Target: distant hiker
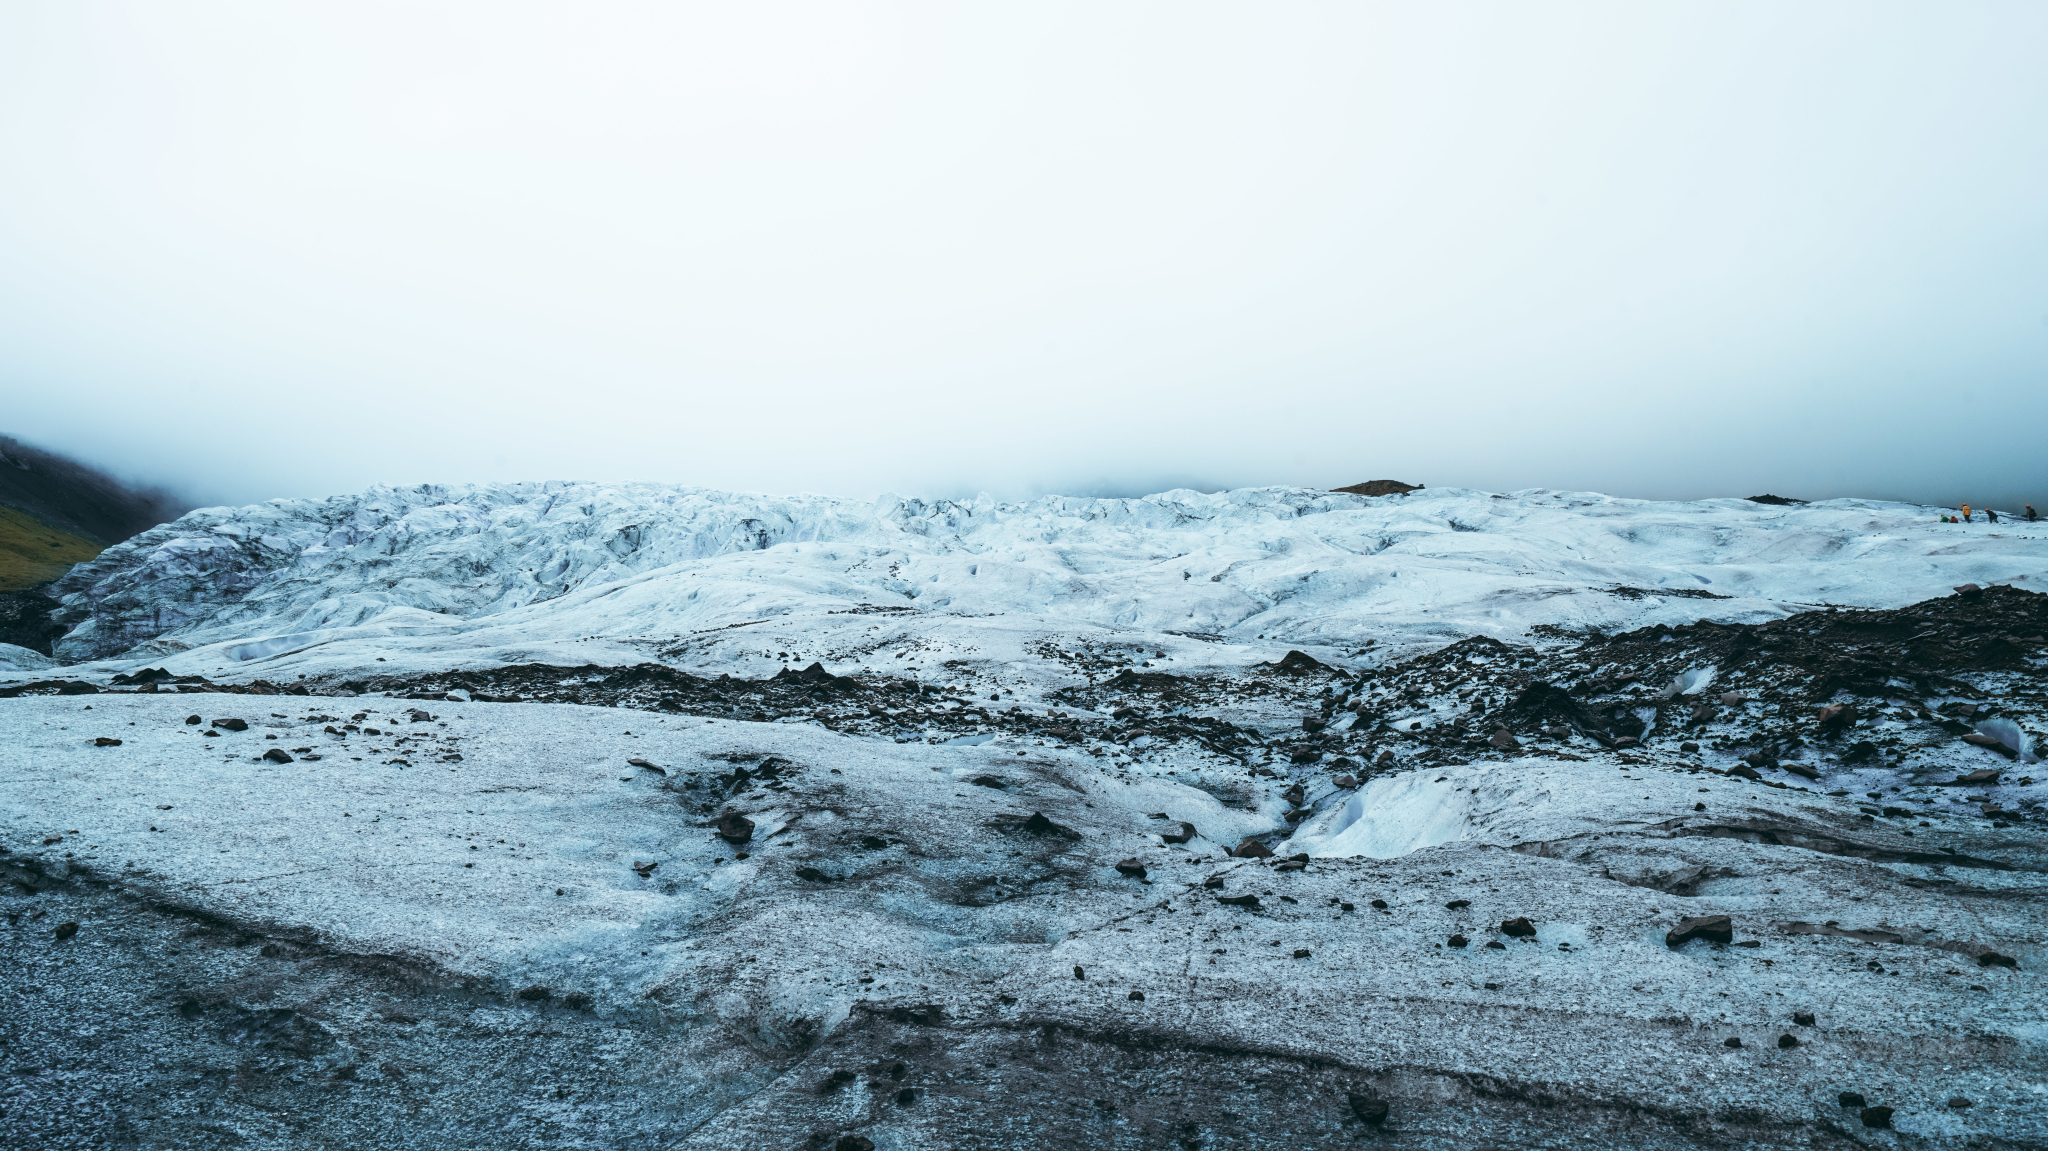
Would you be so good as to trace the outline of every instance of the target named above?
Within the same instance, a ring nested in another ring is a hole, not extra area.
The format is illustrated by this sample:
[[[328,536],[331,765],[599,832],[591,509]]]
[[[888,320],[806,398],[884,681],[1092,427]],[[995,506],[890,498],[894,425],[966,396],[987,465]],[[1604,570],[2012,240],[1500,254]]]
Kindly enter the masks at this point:
[[[2027,522],[2036,522],[2037,517],[2035,510],[2031,504],[2025,505],[2026,518]]]
[[[1968,523],[1972,522],[1972,513],[1970,505],[1966,503],[1961,506],[1962,519],[1964,523]]]
[[[1988,523],[1995,524],[1999,522],[1996,511],[1987,507],[1985,511]]]

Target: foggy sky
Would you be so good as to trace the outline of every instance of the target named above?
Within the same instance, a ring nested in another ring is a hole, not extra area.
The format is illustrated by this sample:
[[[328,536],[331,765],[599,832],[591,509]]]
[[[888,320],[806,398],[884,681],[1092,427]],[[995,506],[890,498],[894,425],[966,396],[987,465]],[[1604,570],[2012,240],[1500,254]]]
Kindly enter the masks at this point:
[[[1535,486],[1668,498],[1761,493],[2048,505],[2042,434],[2048,403],[2048,7],[2037,3],[1079,4],[269,3],[6,0],[0,17],[0,431],[216,503],[354,491],[379,480],[650,479],[779,492],[1025,495],[1392,479],[1503,490]]]

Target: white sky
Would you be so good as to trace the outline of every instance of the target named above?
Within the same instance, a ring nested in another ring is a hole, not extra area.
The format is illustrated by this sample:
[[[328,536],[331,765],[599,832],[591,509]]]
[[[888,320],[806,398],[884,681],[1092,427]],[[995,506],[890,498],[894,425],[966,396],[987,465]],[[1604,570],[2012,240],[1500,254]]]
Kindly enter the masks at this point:
[[[0,1],[0,431],[222,503],[356,490],[372,482],[629,477],[773,491],[1031,494],[1399,479],[1439,486],[1589,488],[1640,496],[1783,494],[2048,503],[2048,6],[2040,3],[1027,3],[263,3]]]

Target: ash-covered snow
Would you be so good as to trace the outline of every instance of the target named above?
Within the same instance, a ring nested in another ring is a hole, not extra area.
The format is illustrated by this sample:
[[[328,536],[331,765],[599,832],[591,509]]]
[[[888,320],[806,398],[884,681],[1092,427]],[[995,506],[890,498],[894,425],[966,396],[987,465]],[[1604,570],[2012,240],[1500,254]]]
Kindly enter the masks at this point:
[[[1002,505],[755,497],[645,484],[417,488],[193,513],[78,568],[64,585],[68,666],[0,665],[0,842],[9,968],[0,1144],[29,1147],[1114,1148],[2048,1146],[2041,968],[2048,963],[2044,735],[2048,533],[1939,523],[1924,509],[1847,500],[1800,507],[1430,490],[1379,498],[1283,489]],[[1667,944],[1681,919],[1729,915],[1732,939]],[[1840,1095],[1895,1109],[1882,1129]]]

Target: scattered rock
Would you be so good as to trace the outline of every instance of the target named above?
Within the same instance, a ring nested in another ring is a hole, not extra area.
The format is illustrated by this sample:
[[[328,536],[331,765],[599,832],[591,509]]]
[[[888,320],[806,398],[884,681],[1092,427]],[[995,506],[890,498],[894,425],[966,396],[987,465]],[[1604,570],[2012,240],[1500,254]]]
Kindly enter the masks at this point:
[[[536,984],[517,992],[517,998],[522,1001],[531,1002],[538,1002],[547,1000],[552,997],[552,992],[544,986]]]
[[[56,925],[53,933],[56,940],[63,940],[71,938],[79,932],[79,926],[76,922],[66,921]]]
[[[840,1137],[833,1145],[833,1151],[874,1151],[875,1147],[873,1141],[861,1136],[849,1134]]]
[[[1786,1050],[1798,1047],[1801,1042],[1794,1036],[1788,1033],[1781,1035],[1777,1042],[1777,1046],[1782,1050]]]
[[[195,726],[202,724],[204,720],[197,714],[188,716],[183,722],[187,725]]]
[[[1009,785],[1006,780],[988,775],[983,775],[973,778],[970,782],[974,785],[999,790],[1006,790]]]
[[[115,747],[122,746],[123,741],[117,738],[105,737],[96,737],[93,741],[93,745],[97,747]]]
[[[1979,785],[1993,785],[1998,783],[2002,772],[1998,769],[1979,769],[1958,777],[1951,781],[1952,785],[1974,786]]]
[[[637,861],[631,864],[631,868],[643,879],[651,878],[651,873],[659,867],[659,862],[641,862]]]
[[[1217,896],[1217,902],[1222,905],[1244,907],[1256,907],[1260,906],[1259,896],[1251,894],[1236,896]]]
[[[1457,910],[1469,907],[1472,901],[1465,899],[1457,899],[1447,902],[1445,905],[1446,909]]]
[[[418,709],[412,709],[408,714],[409,721],[415,723],[431,722],[434,718],[431,714],[424,710]]]
[[[1998,739],[1979,732],[1972,731],[1961,736],[1963,742],[1992,751],[2008,759],[2016,759],[2018,753]]]
[[[1666,933],[1667,946],[1675,948],[1693,939],[1699,939],[1715,943],[1727,944],[1733,941],[1733,930],[1731,917],[1724,915],[1685,918]]]
[[[1991,951],[1987,951],[1978,956],[1977,962],[1980,967],[1988,968],[1994,966],[2017,969],[2016,958]]]
[[[1953,590],[1960,596],[1966,598],[1973,598],[1981,595],[1984,589],[1978,584],[1973,582],[1955,586]]]
[[[810,882],[819,883],[826,883],[833,882],[834,878],[815,867],[805,866],[797,869],[794,873],[797,878]]]
[[[1726,706],[1737,706],[1747,702],[1748,697],[1745,693],[1737,691],[1729,691],[1721,694],[1720,699],[1721,703]]]
[[[1505,727],[1496,729],[1488,739],[1488,743],[1497,750],[1507,751],[1519,748],[1519,743]]]
[[[1295,949],[1293,952],[1293,958],[1298,959],[1310,958],[1312,953],[1309,949]]]
[[[737,813],[729,813],[718,820],[716,824],[717,834],[729,843],[736,844],[747,842],[751,839],[755,828],[753,821]]]
[[[1116,863],[1115,868],[1123,877],[1144,880],[1147,876],[1147,870],[1143,864],[1135,858],[1130,858]]]
[[[1838,1105],[1843,1108],[1861,1108],[1867,1105],[1865,1097],[1857,1092],[1845,1091],[1838,1094]]]
[[[1767,493],[1758,496],[1746,497],[1747,501],[1772,506],[1797,506],[1804,505],[1807,501]]]
[[[1724,1042],[1724,1046],[1731,1049],[1740,1049],[1743,1045],[1739,1037],[1728,1037]]]
[[[643,758],[633,757],[626,760],[630,766],[653,771],[666,777],[667,772],[662,768]]]
[[[1878,1129],[1889,1129],[1895,1110],[1888,1106],[1871,1106],[1862,1109],[1859,1116],[1862,1125],[1867,1128]]]
[[[1203,881],[1203,888],[1213,890],[1220,889],[1225,886],[1225,880],[1220,876],[1210,876]]]
[[[1516,938],[1535,938],[1538,931],[1527,917],[1518,917],[1503,921],[1500,927],[1500,932],[1505,935]]]
[[[1700,752],[1700,746],[1697,742],[1688,741],[1681,743],[1680,748],[1681,752],[1689,754]]]
[[[1506,950],[1506,945],[1497,940],[1490,940],[1484,946],[1489,949]]]
[[[1146,999],[1142,991],[1132,990],[1127,997],[1129,1001],[1138,1002],[1142,1002]]]
[[[1080,981],[1085,981],[1086,977],[1084,967],[1078,964],[1073,966],[1073,975],[1075,980]]]
[[[561,1004],[565,1008],[581,1011],[590,1009],[593,1002],[592,997],[587,993],[578,991],[568,993],[562,997]]]
[[[279,764],[289,763],[294,761],[292,756],[281,748],[270,748],[261,756],[261,760]]]
[[[1274,854],[1266,845],[1253,838],[1248,837],[1242,841],[1231,851],[1231,855],[1238,858],[1271,858]]]
[[[1179,825],[1179,831],[1175,833],[1161,833],[1161,840],[1168,844],[1186,844],[1199,835],[1192,823],[1182,822]]]
[[[1333,785],[1338,788],[1348,790],[1355,790],[1359,785],[1355,777],[1349,774],[1342,774],[1332,780]]]
[[[1461,934],[1452,934],[1447,940],[1447,945],[1453,948],[1463,949],[1469,945],[1469,939],[1465,936]]]
[[[1947,1102],[1947,1106],[1956,1110],[1964,1110],[1974,1106],[1973,1101],[1963,1096],[1953,1096]]]
[[[247,731],[249,724],[240,718],[220,718],[213,720],[211,726],[215,728],[235,732]]]
[[[1815,1025],[1815,1017],[1813,1013],[1798,1012],[1793,1014],[1793,1021],[1795,1025],[1811,1027]]]
[[[1834,732],[1854,724],[1858,715],[1852,705],[1836,703],[1826,705],[1818,709],[1816,717],[1817,726],[1824,732]]]
[[[1304,731],[1312,734],[1323,730],[1328,726],[1327,721],[1319,717],[1306,716],[1301,719],[1301,725]]]
[[[1378,910],[1388,910],[1389,904],[1384,899],[1375,899],[1370,902],[1370,906]]]

